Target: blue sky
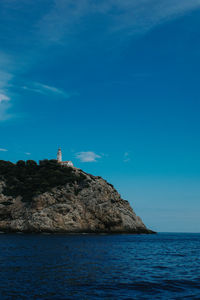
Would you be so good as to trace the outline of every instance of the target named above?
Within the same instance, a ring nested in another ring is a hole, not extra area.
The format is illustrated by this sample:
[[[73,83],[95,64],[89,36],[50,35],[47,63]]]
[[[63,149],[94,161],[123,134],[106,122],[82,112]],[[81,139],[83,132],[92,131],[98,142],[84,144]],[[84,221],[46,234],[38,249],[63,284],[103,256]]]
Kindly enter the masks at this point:
[[[15,161],[22,159],[34,159],[55,158],[58,146],[62,147],[64,160],[73,160],[75,165],[90,173],[102,176],[114,185],[125,199],[129,200],[134,209],[149,227],[157,231],[179,231],[200,232],[200,221],[199,217],[200,205],[200,123],[199,119],[200,101],[199,77],[200,63],[200,0],[140,0],[75,1],[69,0],[45,0],[41,1],[9,0],[1,0],[0,7],[0,159]]]

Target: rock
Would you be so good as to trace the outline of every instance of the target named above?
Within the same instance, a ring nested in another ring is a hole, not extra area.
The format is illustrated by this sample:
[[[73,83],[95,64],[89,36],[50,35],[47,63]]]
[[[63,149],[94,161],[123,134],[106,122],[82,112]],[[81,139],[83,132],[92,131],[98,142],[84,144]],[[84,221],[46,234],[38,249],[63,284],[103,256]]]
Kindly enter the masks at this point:
[[[113,186],[100,177],[93,176],[86,173],[79,169],[73,168],[73,173],[79,178],[81,175],[84,180],[77,182],[67,182],[63,185],[54,187],[47,191],[33,196],[29,201],[24,201],[23,195],[12,196],[5,192],[7,184],[6,180],[1,180],[0,185],[0,231],[9,232],[40,232],[63,233],[152,233],[154,232],[146,228],[142,221],[134,212],[127,201],[122,199]]]

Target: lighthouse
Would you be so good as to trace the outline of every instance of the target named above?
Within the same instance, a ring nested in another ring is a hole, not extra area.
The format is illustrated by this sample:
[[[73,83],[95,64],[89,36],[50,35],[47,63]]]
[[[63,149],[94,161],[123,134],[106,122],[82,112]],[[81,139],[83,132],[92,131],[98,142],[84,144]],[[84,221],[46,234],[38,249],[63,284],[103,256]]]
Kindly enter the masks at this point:
[[[61,148],[59,148],[57,154],[57,160],[58,162],[62,162],[62,155]]]
[[[63,166],[66,166],[73,167],[73,163],[70,161],[62,161],[62,155],[61,148],[59,148],[57,152],[57,162]]]

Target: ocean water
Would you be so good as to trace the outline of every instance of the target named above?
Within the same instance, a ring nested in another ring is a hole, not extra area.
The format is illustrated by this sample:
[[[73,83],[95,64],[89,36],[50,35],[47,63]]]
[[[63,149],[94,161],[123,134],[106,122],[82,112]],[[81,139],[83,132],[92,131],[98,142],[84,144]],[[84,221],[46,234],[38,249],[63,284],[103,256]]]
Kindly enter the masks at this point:
[[[9,234],[0,234],[0,299],[154,299],[200,299],[200,234],[160,234],[154,235],[81,235]]]

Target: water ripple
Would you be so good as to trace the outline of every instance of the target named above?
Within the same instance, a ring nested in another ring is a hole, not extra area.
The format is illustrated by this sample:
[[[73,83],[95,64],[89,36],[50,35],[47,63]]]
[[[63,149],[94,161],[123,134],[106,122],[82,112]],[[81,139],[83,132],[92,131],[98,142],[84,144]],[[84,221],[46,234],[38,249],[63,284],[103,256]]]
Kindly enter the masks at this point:
[[[200,234],[176,234],[138,235],[28,235],[6,234],[0,236],[0,299],[127,299],[200,299]]]

